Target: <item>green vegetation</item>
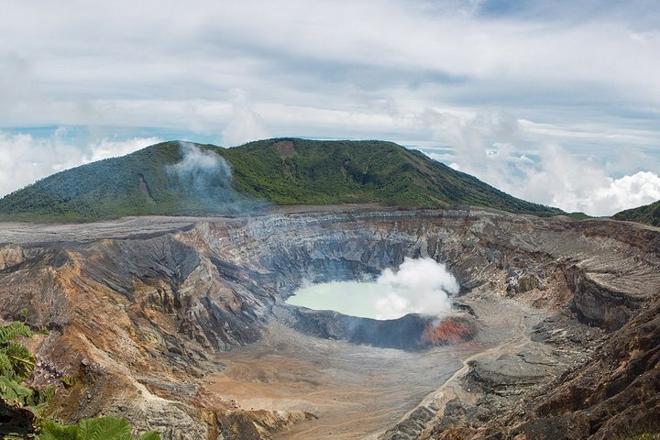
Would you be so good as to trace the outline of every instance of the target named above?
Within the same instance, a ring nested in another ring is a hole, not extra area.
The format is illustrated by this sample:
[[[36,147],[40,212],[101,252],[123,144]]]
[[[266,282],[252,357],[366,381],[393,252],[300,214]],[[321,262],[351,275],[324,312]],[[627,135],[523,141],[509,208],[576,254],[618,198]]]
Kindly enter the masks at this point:
[[[379,141],[321,141],[297,139],[268,139],[229,149],[206,145],[198,145],[203,151],[215,153],[225,158],[232,168],[233,178],[231,182],[217,176],[205,182],[203,187],[172,172],[170,167],[183,159],[179,142],[168,142],[152,146],[123,157],[101,161],[58,173],[0,199],[0,219],[37,221],[88,221],[132,215],[169,215],[227,213],[238,211],[250,200],[254,202],[259,200],[282,205],[305,204],[375,203],[394,206],[427,208],[466,205],[488,207],[512,212],[545,215],[562,214],[560,210],[520,200],[496,189],[467,174],[459,172],[429,158],[420,152],[406,149],[394,143]]]
[[[181,160],[182,156],[177,143],[165,143],[150,147],[124,157],[99,161],[55,174],[23,189],[10,194],[0,201],[0,216],[6,219],[25,220],[90,221],[132,215],[161,214],[180,214],[200,209],[199,202],[184,192],[184,188],[178,184],[176,177],[167,172],[167,166],[172,165]],[[141,185],[142,180],[149,184]]]
[[[660,227],[660,200],[653,203],[639,207],[622,211],[612,216],[613,219],[627,221],[633,221],[650,225]]]
[[[0,328],[0,399],[4,404],[12,407],[29,408],[36,412],[44,399],[44,395],[26,386],[22,382],[32,374],[35,366],[35,361],[32,355],[26,347],[16,340],[20,337],[32,337],[32,332],[29,327],[20,322],[13,322]]]
[[[592,217],[582,212],[571,212],[566,214],[567,216],[577,220],[581,220],[588,219],[592,218]]]
[[[218,151],[233,165],[235,186],[240,191],[258,197],[262,197],[276,204],[309,204],[376,203],[406,207],[446,207],[454,204],[483,206],[515,212],[525,212],[545,215],[561,213],[561,211],[517,199],[494,188],[467,174],[456,171],[427,157],[421,152],[410,150],[393,143],[378,141],[319,141],[296,139],[272,139],[249,143],[241,147]]]
[[[42,424],[39,440],[160,440],[160,435],[155,432],[149,432],[137,437],[132,435],[132,426],[125,420],[112,417],[100,417],[98,418],[84,419],[77,424],[69,425],[64,425],[49,421]]]
[[[44,409],[55,397],[55,388],[36,389],[23,383],[33,373],[35,366],[35,359],[28,349],[17,340],[22,337],[29,338],[34,334],[29,327],[21,322],[13,322],[0,328],[0,438],[5,439],[34,438],[38,440],[160,440],[160,435],[155,432],[146,433],[138,437],[132,435],[133,428],[126,420],[112,417],[102,417],[82,420],[74,425],[60,424],[43,417]]]
[[[12,438],[12,436],[23,436],[32,432],[35,419],[40,415],[43,408],[54,392],[52,388],[41,390],[36,390],[24,384],[25,380],[31,375],[35,367],[35,360],[29,350],[19,342],[19,337],[28,338],[32,336],[32,330],[22,322],[13,322],[0,328],[0,421],[5,419],[6,423],[0,423],[0,438]]]

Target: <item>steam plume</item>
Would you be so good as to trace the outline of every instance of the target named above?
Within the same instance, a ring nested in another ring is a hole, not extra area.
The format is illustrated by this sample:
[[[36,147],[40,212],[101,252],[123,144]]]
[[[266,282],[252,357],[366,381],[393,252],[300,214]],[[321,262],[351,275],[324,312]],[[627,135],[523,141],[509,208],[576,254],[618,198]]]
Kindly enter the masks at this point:
[[[232,171],[230,166],[224,158],[215,152],[203,149],[193,144],[185,142],[180,142],[180,149],[182,158],[178,163],[168,166],[167,171],[170,176],[174,178],[173,185],[181,194],[182,204],[181,208],[183,212],[194,214],[214,213],[219,214],[247,214],[258,208],[265,206],[265,202],[247,198],[236,191],[232,184]]]
[[[439,263],[430,258],[414,259],[406,258],[397,270],[385,269],[375,281],[368,282],[348,281],[339,281],[305,286],[286,302],[292,304],[318,310],[334,310],[347,315],[379,319],[396,319],[410,313],[416,313],[441,318],[451,311],[451,303],[447,295],[456,293],[460,290],[457,281],[447,270],[444,264]]]
[[[375,282],[382,290],[381,298],[377,300],[375,305],[378,315],[382,319],[387,319],[399,317],[409,313],[416,313],[439,316],[447,314],[451,309],[451,303],[447,295],[458,293],[460,287],[452,274],[447,271],[445,265],[430,258],[413,259],[406,257],[396,273],[390,269],[385,269]]]
[[[178,177],[181,181],[189,184],[199,191],[209,190],[211,186],[219,185],[230,188],[232,175],[230,167],[226,161],[217,154],[212,152],[203,150],[193,144],[181,141],[180,146],[183,159],[179,162],[169,167],[169,171]]]

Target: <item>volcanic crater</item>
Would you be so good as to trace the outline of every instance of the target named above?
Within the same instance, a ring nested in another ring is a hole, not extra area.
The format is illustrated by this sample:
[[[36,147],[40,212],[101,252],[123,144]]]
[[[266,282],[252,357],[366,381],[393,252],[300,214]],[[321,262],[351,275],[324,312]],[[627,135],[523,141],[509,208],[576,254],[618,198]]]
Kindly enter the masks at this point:
[[[158,429],[165,439],[548,438],[609,438],[630,434],[630,418],[612,415],[634,412],[638,429],[657,429],[658,293],[660,289],[660,236],[658,228],[606,220],[577,221],[566,217],[543,218],[484,209],[428,210],[345,205],[341,206],[273,208],[258,214],[229,217],[139,217],[85,224],[55,225],[4,223],[0,231],[0,299],[5,321],[27,316],[31,326],[50,330],[31,341],[41,365],[33,379],[34,384],[57,383],[63,376],[75,378],[62,392],[57,416],[66,421],[105,413],[125,417],[141,430]],[[429,258],[445,264],[461,285],[447,319],[410,313],[397,319],[377,320],[294,306],[285,302],[305,282],[347,281],[373,277],[386,268],[397,268],[407,258]]]

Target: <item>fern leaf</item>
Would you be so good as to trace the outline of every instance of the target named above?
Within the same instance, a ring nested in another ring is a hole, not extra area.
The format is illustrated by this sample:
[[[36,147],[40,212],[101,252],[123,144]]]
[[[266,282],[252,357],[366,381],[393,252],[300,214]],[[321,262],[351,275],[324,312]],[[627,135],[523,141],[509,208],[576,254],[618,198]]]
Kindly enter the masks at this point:
[[[37,438],[40,440],[161,440],[160,434],[156,432],[148,432],[135,439],[131,434],[132,427],[126,420],[113,417],[100,417],[81,420],[77,425],[63,425],[50,421],[43,422],[41,426],[41,432]]]
[[[38,437],[38,440],[84,440],[83,438],[78,436],[78,425],[63,425],[50,421],[45,421],[41,427],[41,432]]]
[[[112,417],[101,417],[82,420],[79,424],[79,438],[86,440],[132,440],[131,427],[129,423],[125,420]]]
[[[33,394],[33,390],[5,376],[0,376],[0,398],[6,403],[11,406],[18,406],[22,407],[27,405],[31,400]]]
[[[0,328],[0,345],[6,344],[14,339],[19,336],[30,337],[32,336],[32,332],[28,326],[21,322],[12,322],[7,325]]]
[[[10,359],[4,351],[3,349],[0,349],[0,376],[13,377],[14,373],[13,366]]]
[[[21,344],[10,341],[2,351],[8,357],[17,378],[22,379],[26,379],[33,372],[35,365],[35,360],[31,353],[26,347]]]

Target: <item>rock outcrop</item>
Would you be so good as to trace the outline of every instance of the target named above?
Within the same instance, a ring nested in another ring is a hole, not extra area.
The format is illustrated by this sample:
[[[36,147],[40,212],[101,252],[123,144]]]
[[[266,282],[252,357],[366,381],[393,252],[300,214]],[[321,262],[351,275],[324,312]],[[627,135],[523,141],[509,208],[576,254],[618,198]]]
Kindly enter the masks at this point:
[[[503,349],[470,361],[449,387],[389,428],[386,438],[459,438],[498,433],[499,437],[560,438],[563,432],[579,433],[572,438],[602,438],[622,432],[626,420],[646,429],[657,429],[652,417],[658,414],[657,363],[659,334],[656,308],[660,289],[660,234],[658,229],[611,221],[543,218],[490,211],[413,211],[379,208],[334,208],[315,211],[309,208],[249,217],[223,218],[142,218],[92,224],[43,226],[4,224],[0,231],[0,311],[4,320],[18,319],[26,308],[30,326],[50,329],[36,348],[38,358],[76,380],[61,392],[60,417],[69,420],[100,414],[123,414],[143,429],[162,429],[165,438],[264,438],[312,416],[303,412],[275,415],[232,406],[230,402],[204,398],[199,387],[200,378],[224,368],[219,354],[260,340],[267,325],[276,320],[312,335],[378,345],[373,335],[388,329],[372,328],[352,335],[336,325],[346,318],[307,314],[283,303],[303,281],[350,280],[401,264],[404,257],[428,256],[447,264],[462,286],[460,297],[477,298],[482,294],[501,302],[512,301],[543,311],[549,317],[536,325],[525,341],[513,341]],[[406,331],[423,329],[426,322],[407,318]],[[520,410],[521,399],[529,403]]]

